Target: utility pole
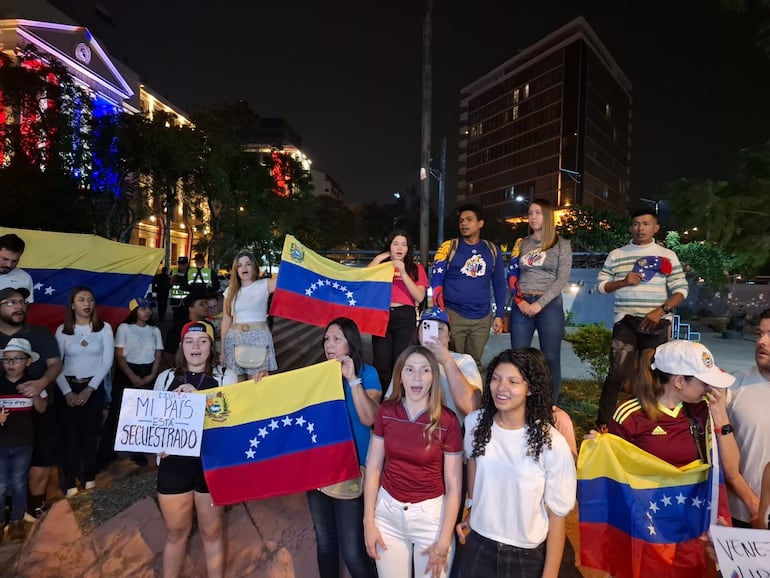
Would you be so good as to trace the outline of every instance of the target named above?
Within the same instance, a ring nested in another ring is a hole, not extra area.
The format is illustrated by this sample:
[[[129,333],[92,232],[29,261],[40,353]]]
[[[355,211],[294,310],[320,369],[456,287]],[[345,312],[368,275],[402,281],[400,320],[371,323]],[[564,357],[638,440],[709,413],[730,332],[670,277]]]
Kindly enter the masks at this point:
[[[432,0],[426,0],[426,10],[423,29],[423,63],[422,86],[422,111],[421,134],[421,171],[430,171],[431,146],[432,69],[431,51],[432,37]],[[420,196],[420,259],[423,266],[428,266],[429,243],[430,178],[426,175],[421,181]]]
[[[446,175],[447,177],[446,168],[447,142],[447,137],[442,138],[439,181],[438,200],[438,223],[437,248],[443,243],[444,239],[445,203],[445,194]]]

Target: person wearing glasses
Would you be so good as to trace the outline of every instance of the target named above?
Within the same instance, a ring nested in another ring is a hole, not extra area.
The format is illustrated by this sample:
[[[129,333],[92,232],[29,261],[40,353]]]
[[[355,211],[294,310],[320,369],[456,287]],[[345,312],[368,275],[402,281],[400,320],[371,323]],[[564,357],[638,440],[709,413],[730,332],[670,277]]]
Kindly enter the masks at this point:
[[[28,473],[34,445],[34,429],[33,412],[45,413],[47,405],[47,394],[45,390],[31,398],[20,394],[17,389],[18,383],[30,379],[27,370],[31,363],[39,359],[39,354],[33,351],[28,339],[14,338],[0,352],[3,372],[0,376],[0,495],[5,496],[8,491],[12,497],[9,520],[0,520],[2,524],[9,523],[9,538],[12,542],[25,540],[24,515],[27,508],[27,495]]]
[[[33,350],[41,356],[28,367],[28,379],[22,380],[17,386],[17,390],[21,395],[31,399],[42,394],[45,389],[50,397],[53,392],[52,384],[62,369],[62,364],[58,346],[54,337],[47,328],[26,324],[27,300],[30,296],[29,290],[23,287],[16,288],[8,287],[0,289],[0,348],[4,348],[12,338],[23,338],[29,341]],[[43,414],[33,413],[33,420],[35,424],[35,444],[32,456],[28,482],[29,496],[27,507],[28,520],[33,521],[47,509],[45,498],[50,470],[55,460],[55,449],[58,445],[55,409],[51,403]]]

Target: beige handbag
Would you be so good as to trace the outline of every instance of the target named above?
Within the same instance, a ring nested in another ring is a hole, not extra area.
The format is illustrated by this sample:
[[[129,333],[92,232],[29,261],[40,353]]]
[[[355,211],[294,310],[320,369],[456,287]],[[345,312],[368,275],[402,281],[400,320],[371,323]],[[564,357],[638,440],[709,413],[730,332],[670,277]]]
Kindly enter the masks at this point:
[[[360,475],[355,478],[319,488],[318,490],[333,498],[346,500],[358,498],[362,495],[363,487],[364,467],[360,466]]]

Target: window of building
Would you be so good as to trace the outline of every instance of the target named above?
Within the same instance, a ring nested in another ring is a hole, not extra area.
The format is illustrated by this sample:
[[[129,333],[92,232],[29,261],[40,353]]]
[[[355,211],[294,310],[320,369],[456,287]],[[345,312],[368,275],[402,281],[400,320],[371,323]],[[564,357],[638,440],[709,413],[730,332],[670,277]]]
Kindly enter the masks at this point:
[[[523,98],[528,98],[529,94],[530,87],[529,83],[526,83],[523,88]]]
[[[518,119],[519,113],[519,106],[517,105],[513,107],[513,120],[514,120]]]
[[[515,89],[513,95],[513,101],[514,103],[518,103],[519,102],[520,92],[519,94],[519,89]]]
[[[612,108],[610,104],[606,104],[605,107],[605,115],[607,119],[611,119],[612,115]]]

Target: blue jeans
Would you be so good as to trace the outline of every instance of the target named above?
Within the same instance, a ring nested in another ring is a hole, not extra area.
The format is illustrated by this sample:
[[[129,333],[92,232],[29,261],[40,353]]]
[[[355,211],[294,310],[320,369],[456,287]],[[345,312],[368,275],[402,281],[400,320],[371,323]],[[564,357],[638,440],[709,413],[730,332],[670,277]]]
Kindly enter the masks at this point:
[[[545,542],[532,549],[520,548],[514,546],[503,544],[487,538],[471,530],[466,540],[466,548],[462,561],[460,576],[478,578],[540,578],[544,569],[545,559]]]
[[[10,521],[19,521],[23,519],[27,506],[27,489],[28,473],[33,449],[30,445],[22,447],[0,447],[0,496],[5,496],[9,489],[12,501],[11,508]]]
[[[562,297],[559,295],[549,303],[535,317],[528,317],[523,314],[514,303],[512,307],[510,328],[511,344],[512,348],[530,347],[535,330],[538,330],[540,349],[544,354],[552,376],[553,404],[557,403],[561,386],[561,343],[564,336],[564,315]],[[530,303],[536,302],[541,296],[537,295],[524,295],[525,300]]]
[[[341,577],[340,566],[340,553],[352,578],[376,578],[374,561],[368,555],[365,548],[363,526],[363,497],[351,500],[345,500],[332,498],[316,490],[307,492],[308,504],[315,531],[317,544],[317,556],[320,578],[337,578]]]

